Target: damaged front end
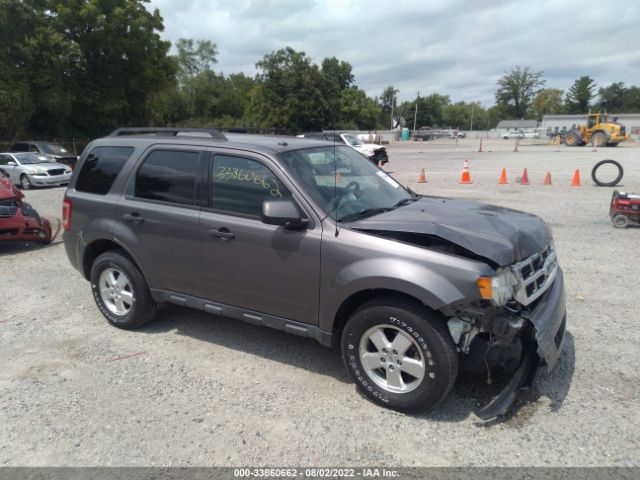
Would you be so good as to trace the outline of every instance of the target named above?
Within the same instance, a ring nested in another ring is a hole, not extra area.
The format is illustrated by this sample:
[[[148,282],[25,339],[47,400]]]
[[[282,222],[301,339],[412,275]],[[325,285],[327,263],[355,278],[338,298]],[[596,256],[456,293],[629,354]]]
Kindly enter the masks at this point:
[[[545,365],[548,372],[553,369],[559,358],[563,343],[566,324],[566,315],[564,281],[562,271],[557,263],[552,243],[545,250],[509,267],[509,274],[513,277],[515,289],[512,298],[501,306],[491,301],[458,302],[442,309],[443,313],[449,317],[448,328],[459,353],[464,354],[463,365],[487,368],[499,366],[513,372],[510,380],[503,390],[486,405],[475,412],[478,417],[487,420],[504,414],[515,400],[519,390],[532,382],[539,364]]]

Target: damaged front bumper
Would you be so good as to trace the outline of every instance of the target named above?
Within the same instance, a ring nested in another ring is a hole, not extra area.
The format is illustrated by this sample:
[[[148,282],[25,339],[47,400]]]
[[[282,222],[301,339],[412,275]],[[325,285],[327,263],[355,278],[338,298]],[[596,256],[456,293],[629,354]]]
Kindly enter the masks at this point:
[[[502,391],[488,404],[475,412],[478,417],[484,420],[492,419],[505,413],[515,400],[520,389],[528,385],[532,382],[539,364],[545,364],[548,373],[554,368],[561,354],[566,328],[566,307],[564,281],[562,272],[559,267],[556,277],[552,285],[539,300],[533,310],[527,314],[522,314],[522,318],[530,322],[533,328],[531,337],[522,339],[523,347],[520,365],[515,371],[511,379]]]

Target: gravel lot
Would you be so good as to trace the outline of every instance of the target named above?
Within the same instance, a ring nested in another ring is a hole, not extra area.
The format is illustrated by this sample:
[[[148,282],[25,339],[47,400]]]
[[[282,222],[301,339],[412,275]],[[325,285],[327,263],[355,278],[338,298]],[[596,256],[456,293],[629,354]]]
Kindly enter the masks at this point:
[[[539,374],[532,388],[521,395],[516,409],[503,420],[483,424],[471,413],[478,402],[486,400],[496,386],[486,387],[484,379],[464,375],[437,414],[405,415],[376,407],[357,394],[336,353],[309,340],[178,307],[165,308],[154,323],[134,333],[109,327],[95,306],[87,283],[69,264],[59,238],[47,248],[22,244],[0,245],[0,466],[172,465],[329,466],[361,465],[418,466],[476,465],[589,466],[640,466],[640,339],[638,293],[640,265],[640,228],[616,230],[607,215],[612,189],[593,187],[588,173],[595,161],[613,157],[625,165],[622,190],[640,192],[640,149],[633,143],[594,152],[590,147],[555,150],[553,146],[522,143],[515,154],[512,141],[484,141],[484,152],[479,154],[477,138],[458,141],[396,143],[389,146],[391,162],[386,170],[419,193],[470,198],[534,212],[552,225],[567,287],[569,324],[564,353],[558,367],[548,376]],[[64,188],[27,191],[27,198],[45,217],[59,217]],[[473,185],[457,185],[464,158],[469,158]],[[528,166],[531,186],[518,185],[514,179]],[[583,187],[569,186],[575,168],[581,168]],[[502,166],[508,169],[510,185],[496,185]],[[546,170],[552,171],[554,186],[541,185]],[[422,166],[427,171],[427,184],[416,183]]]

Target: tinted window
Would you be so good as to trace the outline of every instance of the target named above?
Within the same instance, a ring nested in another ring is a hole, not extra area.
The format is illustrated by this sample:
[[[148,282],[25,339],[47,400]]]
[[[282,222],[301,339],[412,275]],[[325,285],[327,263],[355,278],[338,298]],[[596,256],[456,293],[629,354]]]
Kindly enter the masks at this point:
[[[216,155],[213,162],[211,194],[211,207],[215,209],[233,213],[258,217],[262,211],[262,202],[268,200],[291,199],[290,193],[267,167],[258,162],[245,158]]]
[[[11,149],[13,151],[28,151],[29,149],[29,148],[28,144],[22,143],[15,143]]]
[[[116,178],[124,165],[134,150],[132,147],[95,147],[89,154],[84,163],[80,172],[75,186],[76,190],[86,192],[104,195],[108,193]]]
[[[157,150],[150,154],[145,160],[136,177],[135,188],[135,197],[183,204],[195,204],[196,182],[199,165],[199,152],[173,151]]]

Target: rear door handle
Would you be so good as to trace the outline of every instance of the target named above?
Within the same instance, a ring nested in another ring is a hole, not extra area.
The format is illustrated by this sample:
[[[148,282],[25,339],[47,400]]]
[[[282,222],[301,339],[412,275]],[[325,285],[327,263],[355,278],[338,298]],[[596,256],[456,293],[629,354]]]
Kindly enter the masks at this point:
[[[123,218],[128,221],[135,224],[140,224],[144,222],[144,218],[140,216],[140,214],[136,212],[132,212],[134,213],[123,215]]]
[[[228,228],[224,227],[222,227],[214,231],[213,229],[208,232],[211,236],[219,238],[219,239],[222,243],[227,241],[235,238],[235,235],[231,232],[230,232]]]

